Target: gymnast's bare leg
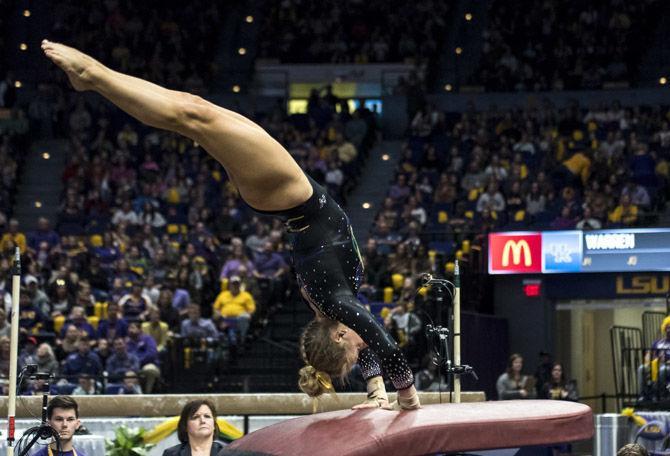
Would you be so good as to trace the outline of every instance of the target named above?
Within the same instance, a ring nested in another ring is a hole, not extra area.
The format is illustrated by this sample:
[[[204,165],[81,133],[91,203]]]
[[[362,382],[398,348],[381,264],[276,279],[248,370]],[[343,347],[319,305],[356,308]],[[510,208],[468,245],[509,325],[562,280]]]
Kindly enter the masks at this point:
[[[255,209],[273,211],[289,209],[306,201],[312,195],[312,188],[307,178],[288,152],[262,128],[243,116],[213,104],[197,96],[188,93],[166,89],[150,82],[111,70],[91,57],[71,47],[44,40],[41,46],[46,55],[66,73],[73,87],[79,91],[91,90],[99,93],[121,109],[145,124],[158,128],[177,132],[197,142],[224,167],[231,181],[235,184],[244,200]]]

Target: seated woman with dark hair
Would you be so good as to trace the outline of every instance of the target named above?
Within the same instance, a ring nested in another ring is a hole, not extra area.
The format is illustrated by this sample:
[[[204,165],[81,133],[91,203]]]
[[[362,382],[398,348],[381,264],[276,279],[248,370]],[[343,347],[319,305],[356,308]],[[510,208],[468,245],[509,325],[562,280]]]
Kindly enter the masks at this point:
[[[181,411],[180,418],[178,423],[177,432],[180,444],[167,449],[163,452],[163,456],[213,456],[218,454],[225,446],[221,443],[216,441],[216,437],[219,433],[219,429],[215,419],[217,419],[215,406],[209,400],[195,400],[186,404]]]
[[[523,358],[519,353],[514,353],[509,358],[506,372],[499,377],[496,383],[496,387],[498,395],[498,400],[523,399],[535,398],[536,392],[534,382],[534,377],[530,377],[522,374],[523,364]]]
[[[562,363],[555,362],[552,366],[550,380],[543,385],[542,390],[542,399],[548,399],[574,401],[579,401],[579,396],[577,390],[575,381],[566,381]]]

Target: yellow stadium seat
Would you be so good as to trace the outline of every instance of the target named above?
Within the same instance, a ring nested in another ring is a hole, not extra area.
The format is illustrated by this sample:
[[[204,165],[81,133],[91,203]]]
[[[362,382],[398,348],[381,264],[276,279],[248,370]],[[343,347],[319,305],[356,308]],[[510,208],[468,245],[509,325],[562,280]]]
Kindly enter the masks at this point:
[[[447,262],[445,266],[445,271],[448,273],[453,273],[455,269],[455,263],[453,262]]]
[[[462,260],[463,256],[463,251],[461,250],[457,250],[455,256],[457,260]]]
[[[470,252],[470,246],[471,248],[470,240],[466,239],[462,242],[461,250],[466,254]]]
[[[479,189],[475,188],[476,189],[471,189],[468,194],[468,200],[470,201],[474,201],[478,199],[480,191]]]
[[[438,223],[442,224],[447,223],[448,219],[448,215],[446,211],[442,210],[441,209],[438,213]]]
[[[474,211],[470,210],[469,210],[465,212],[465,217],[469,219],[474,219]]]
[[[183,358],[184,364],[184,369],[190,369],[191,365],[192,349],[189,347],[185,347],[183,350],[184,360]]]
[[[175,224],[168,224],[166,229],[168,234],[178,234],[179,232],[179,225]]]
[[[654,358],[651,362],[651,378],[652,382],[656,382],[658,380],[659,366],[659,360],[658,358]]]
[[[88,322],[96,331],[97,329],[99,324],[100,318],[95,316],[90,316],[86,318]]]
[[[62,316],[58,316],[54,317],[54,322],[53,320],[55,334],[56,333],[60,333],[65,321],[65,317],[61,315]]]
[[[107,302],[102,302],[101,305],[102,303],[101,315],[98,317],[101,319],[107,319],[108,317],[108,307],[109,303]]]
[[[383,299],[384,303],[392,303],[393,297],[393,288],[391,287],[385,287],[383,293]]]
[[[388,307],[383,307],[380,312],[380,316],[385,319],[390,313],[390,308]]]
[[[95,234],[90,236],[89,241],[91,246],[97,248],[97,247],[101,247],[103,244],[103,240],[102,236],[98,234]]]
[[[178,191],[176,187],[172,187],[167,190],[166,197],[166,201],[170,204],[176,204],[180,203],[180,196]]]
[[[392,285],[395,290],[397,290],[401,289],[403,285],[404,277],[402,274],[396,273],[394,275],[393,273],[391,277],[392,281]]]
[[[519,210],[515,213],[514,218],[514,220],[518,222],[520,222],[524,220],[525,218],[525,211],[523,210]]]

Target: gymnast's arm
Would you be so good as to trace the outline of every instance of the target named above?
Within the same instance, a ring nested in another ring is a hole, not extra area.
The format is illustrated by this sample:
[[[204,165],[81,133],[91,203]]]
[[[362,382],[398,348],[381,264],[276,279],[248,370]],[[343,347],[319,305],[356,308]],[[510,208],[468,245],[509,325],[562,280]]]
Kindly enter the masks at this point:
[[[399,402],[403,408],[418,408],[419,404],[414,383],[414,377],[405,357],[395,341],[369,311],[362,307],[351,292],[338,296],[333,300],[335,304],[329,309],[323,309],[326,315],[342,323],[357,332],[369,349],[375,353],[385,374],[390,379],[397,390]],[[372,366],[361,366],[365,374],[366,370],[369,375],[381,371]],[[365,353],[363,358],[374,362],[375,358]]]
[[[381,362],[377,356],[368,346],[359,351],[358,359],[358,363],[361,369],[362,375],[366,382],[367,397],[365,402],[353,407],[354,409],[373,408],[378,408],[391,409],[382,374],[381,367]]]

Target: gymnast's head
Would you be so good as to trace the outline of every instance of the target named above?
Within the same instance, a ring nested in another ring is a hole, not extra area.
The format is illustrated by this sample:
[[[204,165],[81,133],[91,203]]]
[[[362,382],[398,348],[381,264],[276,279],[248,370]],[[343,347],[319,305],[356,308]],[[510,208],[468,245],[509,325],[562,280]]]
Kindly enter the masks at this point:
[[[310,396],[316,397],[322,394],[334,391],[332,383],[332,378],[344,379],[351,370],[358,359],[358,349],[365,345],[357,333],[340,322],[323,317],[312,320],[305,328],[300,339],[300,348],[302,357],[306,364],[300,371],[299,385],[301,390]]]

